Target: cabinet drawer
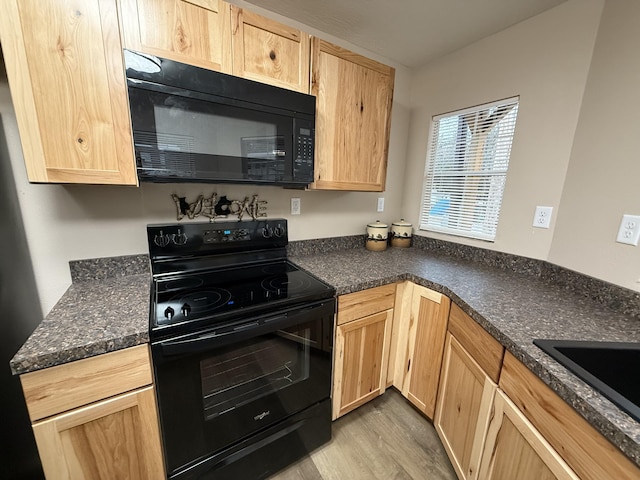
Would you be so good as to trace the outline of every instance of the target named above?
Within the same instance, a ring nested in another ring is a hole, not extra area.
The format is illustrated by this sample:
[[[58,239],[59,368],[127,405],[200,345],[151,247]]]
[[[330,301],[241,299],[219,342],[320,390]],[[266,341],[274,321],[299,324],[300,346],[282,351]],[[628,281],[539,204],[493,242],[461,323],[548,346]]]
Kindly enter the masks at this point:
[[[508,352],[505,357],[499,385],[511,400],[578,475],[583,480],[626,479],[640,479],[640,469],[634,464],[572,408],[545,384],[523,364]]]
[[[499,378],[504,352],[504,347],[488,333],[476,322],[464,312],[456,304],[452,304],[450,314],[448,329],[479,364],[493,382],[497,383]]]
[[[152,375],[148,345],[141,345],[25,374],[20,377],[30,418],[34,421],[144,386],[152,384]]]
[[[382,286],[344,295],[338,297],[338,325],[378,312],[394,308],[396,284],[390,284]]]

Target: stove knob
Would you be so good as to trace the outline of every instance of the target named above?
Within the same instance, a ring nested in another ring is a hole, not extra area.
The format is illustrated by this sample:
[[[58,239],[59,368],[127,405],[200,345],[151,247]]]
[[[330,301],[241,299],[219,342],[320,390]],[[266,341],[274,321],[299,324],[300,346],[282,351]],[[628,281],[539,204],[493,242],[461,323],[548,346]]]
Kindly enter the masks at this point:
[[[280,237],[285,234],[285,228],[279,224],[275,227],[274,232],[274,233],[276,237]]]
[[[182,233],[180,229],[178,229],[178,233],[173,237],[173,241],[175,245],[181,246],[186,244],[188,239],[187,235],[184,233]]]
[[[168,319],[171,320],[175,313],[174,309],[170,306],[166,308],[164,312],[164,316]]]
[[[171,241],[171,236],[169,235],[165,235],[161,229],[159,236],[158,234],[154,238],[154,242],[157,246],[162,248],[167,246]]]
[[[181,311],[181,312],[184,317],[188,317],[190,313],[191,309],[190,305],[186,303],[182,306]]]
[[[271,229],[267,224],[262,230],[262,234],[264,238],[269,238],[273,236],[273,229]]]

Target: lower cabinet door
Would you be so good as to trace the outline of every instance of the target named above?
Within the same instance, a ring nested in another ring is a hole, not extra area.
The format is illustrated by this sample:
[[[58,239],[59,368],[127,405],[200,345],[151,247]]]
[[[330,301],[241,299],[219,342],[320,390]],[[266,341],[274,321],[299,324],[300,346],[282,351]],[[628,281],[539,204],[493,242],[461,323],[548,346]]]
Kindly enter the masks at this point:
[[[393,310],[389,309],[385,311],[364,317],[338,326],[336,332],[333,396],[333,420],[354,409],[381,394],[385,391],[389,351],[391,338]]]
[[[483,443],[490,417],[493,400],[497,386],[454,336],[448,332],[434,422],[436,430],[459,478],[467,480],[474,480],[478,478],[478,473]]]
[[[506,396],[502,391],[498,390],[494,399],[494,413],[488,429],[481,462],[479,478],[489,480],[514,479],[529,480],[577,479],[578,477],[528,420]]]
[[[433,420],[447,328],[447,320],[449,316],[450,302],[448,297],[421,286],[415,285],[412,293],[411,316],[409,331],[409,358],[407,364],[409,381],[404,383],[402,391],[403,395],[431,419]]]
[[[144,479],[155,480],[165,478],[156,407],[153,387],[147,387],[52,417],[34,424],[33,429],[46,478],[50,480],[68,479],[72,480],[85,479]]]

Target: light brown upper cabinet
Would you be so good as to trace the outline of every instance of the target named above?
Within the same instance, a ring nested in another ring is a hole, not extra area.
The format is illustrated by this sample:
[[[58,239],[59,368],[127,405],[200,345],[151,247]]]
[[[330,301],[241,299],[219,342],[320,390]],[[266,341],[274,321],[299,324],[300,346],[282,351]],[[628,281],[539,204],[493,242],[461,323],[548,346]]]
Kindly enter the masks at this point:
[[[309,93],[310,35],[297,29],[231,5],[232,19],[233,75],[264,83],[305,93]]]
[[[395,69],[359,55],[315,37],[312,40],[312,66],[311,93],[317,97],[315,175],[315,182],[310,186],[314,189],[327,190],[384,191],[385,185],[389,137]]]
[[[217,71],[231,73],[230,6],[225,2],[218,0],[118,0],[120,5],[123,42],[126,48]]]
[[[29,181],[55,183],[118,184],[137,185],[137,180],[129,118],[116,0],[45,0],[37,2],[26,0],[5,0],[0,17],[0,36],[12,98],[15,109]]]

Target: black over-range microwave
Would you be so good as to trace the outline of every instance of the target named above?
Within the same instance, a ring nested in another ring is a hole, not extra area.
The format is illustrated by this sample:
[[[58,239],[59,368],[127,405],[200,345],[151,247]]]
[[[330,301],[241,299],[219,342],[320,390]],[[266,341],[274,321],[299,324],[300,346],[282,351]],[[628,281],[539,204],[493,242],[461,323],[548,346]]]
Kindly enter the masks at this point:
[[[308,95],[145,54],[124,50],[126,72],[138,177],[142,181],[165,182],[184,182],[247,183],[296,187],[304,187],[313,181],[315,117],[315,96]]]

